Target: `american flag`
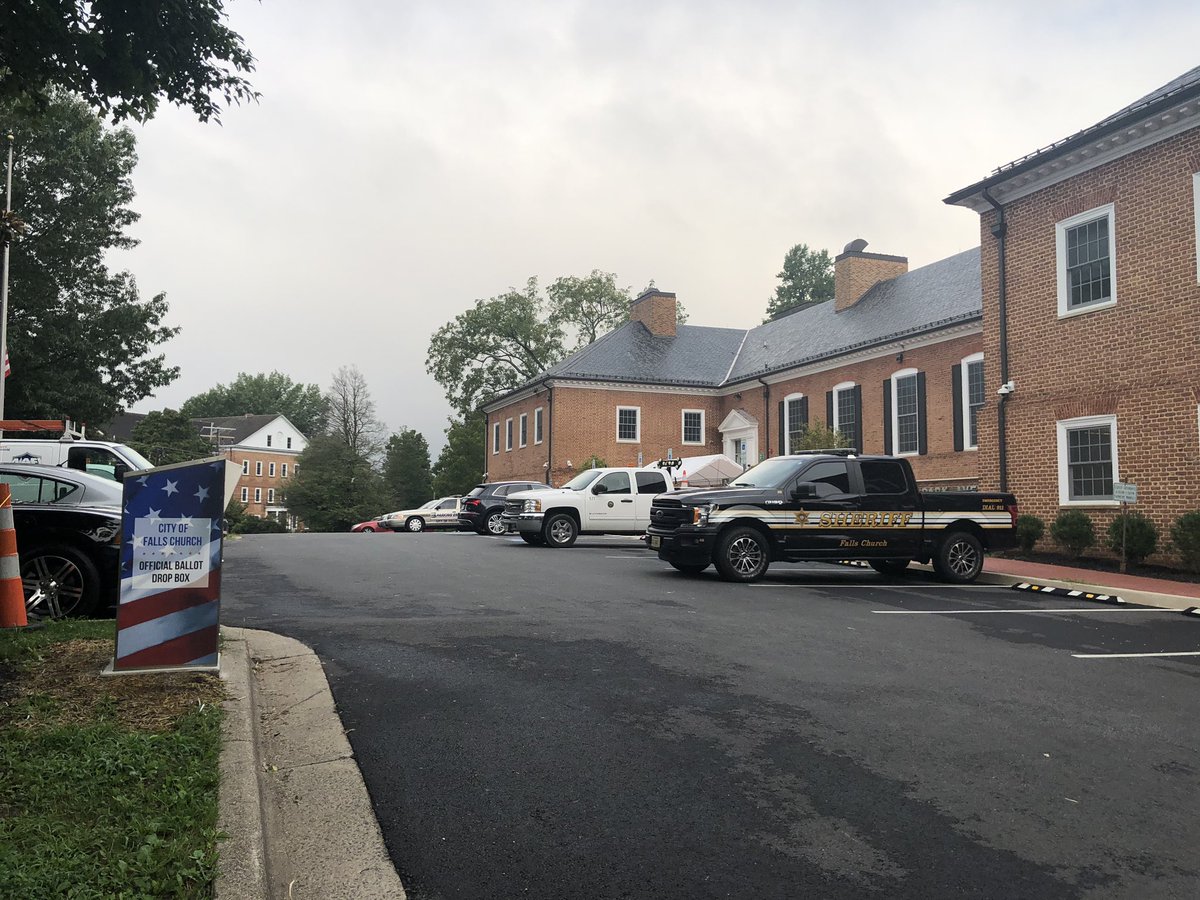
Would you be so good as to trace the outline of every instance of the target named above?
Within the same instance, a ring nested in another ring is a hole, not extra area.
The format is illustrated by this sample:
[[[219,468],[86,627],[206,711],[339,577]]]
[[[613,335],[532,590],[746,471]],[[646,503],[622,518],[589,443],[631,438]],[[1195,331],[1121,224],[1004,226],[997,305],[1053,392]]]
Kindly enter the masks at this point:
[[[11,368],[9,356],[6,350],[4,354],[4,359],[3,374],[6,379],[11,374]]]

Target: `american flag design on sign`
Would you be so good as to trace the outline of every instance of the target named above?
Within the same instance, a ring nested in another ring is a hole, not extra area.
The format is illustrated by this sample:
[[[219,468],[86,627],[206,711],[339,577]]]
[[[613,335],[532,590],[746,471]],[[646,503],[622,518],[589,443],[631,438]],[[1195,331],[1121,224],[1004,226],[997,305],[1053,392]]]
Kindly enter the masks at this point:
[[[124,482],[123,539],[121,554],[121,577],[114,670],[150,668],[215,666],[218,660],[219,612],[225,460],[206,460],[127,474]]]

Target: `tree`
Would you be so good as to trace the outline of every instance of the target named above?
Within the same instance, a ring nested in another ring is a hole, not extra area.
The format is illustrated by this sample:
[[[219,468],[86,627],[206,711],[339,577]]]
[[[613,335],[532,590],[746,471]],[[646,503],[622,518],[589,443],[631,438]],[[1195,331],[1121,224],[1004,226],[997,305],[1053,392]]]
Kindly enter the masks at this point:
[[[168,308],[164,293],[143,301],[131,274],[109,272],[103,261],[108,250],[132,248],[137,243],[124,232],[139,218],[129,207],[134,195],[130,175],[136,162],[134,135],[127,129],[107,129],[82,101],[54,92],[40,112],[23,103],[0,100],[0,134],[9,129],[18,136],[13,176],[14,209],[27,225],[24,238],[11,244],[10,300],[8,342],[12,373],[6,384],[5,412],[9,417],[72,418],[81,423],[106,423],[120,410],[176,379],[179,370],[151,351],[179,331],[161,324]]]
[[[571,328],[576,334],[575,348],[583,347],[629,320],[630,288],[618,288],[615,274],[593,270],[590,276],[582,278],[570,276],[557,278],[547,289],[551,322]]]
[[[268,374],[239,373],[228,385],[220,384],[185,401],[180,411],[190,418],[203,418],[224,416],[282,414],[304,435],[312,436],[325,431],[326,399],[318,385],[297,383],[283,373],[273,371]]]
[[[445,431],[447,442],[433,467],[433,495],[438,497],[454,494],[464,494],[483,479],[486,417],[482,412],[474,412],[469,416],[451,420]]]
[[[342,366],[335,372],[330,389],[326,395],[327,422],[330,433],[341,440],[353,451],[367,459],[375,458],[383,447],[383,426],[375,416],[375,406],[365,379],[356,366]]]
[[[133,428],[129,444],[156,465],[164,465],[198,459],[215,455],[212,445],[201,436],[196,428],[185,414],[170,409],[150,413]]]
[[[125,0],[91,0],[87,3],[22,0],[17,11],[6,9],[0,36],[0,100],[28,98],[43,106],[54,102],[53,85],[80,95],[89,106],[118,120],[129,116],[144,121],[153,115],[161,98],[192,109],[201,120],[219,119],[218,97],[228,104],[259,97],[239,72],[253,72],[254,58],[243,45],[242,38],[225,24],[224,0],[159,0],[153,3],[130,3]]]
[[[379,477],[366,457],[356,452],[337,435],[320,435],[312,439],[298,458],[295,477],[288,479],[284,500],[290,514],[296,515],[310,531],[326,532],[347,530],[355,523],[379,514],[383,488]]]
[[[468,416],[480,404],[534,377],[560,359],[563,351],[563,334],[561,326],[551,320],[534,278],[530,278],[523,292],[514,288],[500,296],[475,302],[474,306],[437,330],[430,340],[426,369],[446,391],[448,400],[461,416]]]
[[[797,244],[786,253],[782,269],[776,276],[780,281],[775,294],[769,301],[764,322],[768,321],[787,310],[822,302],[834,297],[834,263],[827,250],[811,251],[806,244]]]
[[[786,452],[794,454],[809,451],[833,448],[842,448],[848,446],[848,438],[843,433],[828,427],[816,420],[813,424],[803,429],[798,437],[792,439]]]
[[[414,508],[432,496],[432,478],[428,443],[419,431],[402,427],[399,432],[390,436],[387,442],[383,470],[383,477],[389,508],[396,509]]]

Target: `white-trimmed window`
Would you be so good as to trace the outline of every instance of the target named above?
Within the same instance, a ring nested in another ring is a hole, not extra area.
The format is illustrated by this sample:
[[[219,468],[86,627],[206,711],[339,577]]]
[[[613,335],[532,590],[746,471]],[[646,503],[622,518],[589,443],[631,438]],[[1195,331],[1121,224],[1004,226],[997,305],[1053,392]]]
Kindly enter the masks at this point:
[[[255,476],[262,476],[262,461],[255,461]]]
[[[256,487],[254,490],[254,503],[261,503],[262,497],[262,489]]]
[[[506,419],[505,426],[506,435],[505,442],[505,448],[506,452],[512,450],[513,446],[513,434],[514,430],[513,425],[513,420],[511,417]]]
[[[961,382],[962,398],[961,405],[963,416],[962,429],[964,450],[978,450],[978,414],[985,402],[984,371],[984,357],[982,353],[977,353],[963,359],[961,363]]]
[[[272,436],[268,434],[266,437],[266,447],[270,448],[272,445]]]
[[[275,501],[275,488],[268,488],[267,493],[267,502],[272,505]]]
[[[702,445],[704,441],[704,410],[690,410],[684,409],[682,413],[682,443],[686,445]]]
[[[243,460],[242,473],[244,476],[249,474],[250,461],[245,459]]]
[[[528,414],[522,413],[519,418],[519,447],[526,447],[528,442]]]
[[[240,500],[244,505],[248,500],[248,488],[243,486],[240,490]]]
[[[891,378],[892,404],[892,454],[898,456],[919,454],[920,448],[920,409],[918,369],[911,368],[895,372]]]
[[[544,410],[541,406],[534,410],[534,444],[542,444],[544,437],[544,418],[543,420]]]
[[[1114,204],[1108,204],[1064,220],[1056,224],[1057,271],[1058,281],[1058,314],[1060,318],[1112,306],[1117,303],[1114,228]]]
[[[860,434],[858,421],[859,413],[856,402],[855,382],[850,381],[838,384],[833,389],[832,412],[832,421],[828,423],[830,427],[847,438],[851,447],[861,450]]]
[[[286,438],[286,449],[291,449],[292,447],[292,436],[291,438],[290,436]]]
[[[492,451],[493,455],[498,454],[500,450],[500,430],[501,426],[499,421],[493,423],[493,430]]]
[[[276,462],[268,462],[268,477],[274,477],[276,473]]]
[[[635,443],[640,441],[640,407],[617,407],[616,414],[616,441],[621,442]]]
[[[807,405],[803,393],[792,393],[783,398],[784,422],[784,430],[786,445],[783,449],[784,454],[795,452],[807,427]]]
[[[1057,421],[1060,506],[1079,505],[1108,506],[1117,505],[1113,498],[1113,484],[1119,473],[1117,447],[1117,421],[1115,415],[1104,415]]]
[[[1194,246],[1197,257],[1197,282],[1200,283],[1200,172],[1193,174],[1194,215],[1195,223],[1195,232],[1196,242]]]
[[[288,463],[281,463],[281,478],[288,478]]]

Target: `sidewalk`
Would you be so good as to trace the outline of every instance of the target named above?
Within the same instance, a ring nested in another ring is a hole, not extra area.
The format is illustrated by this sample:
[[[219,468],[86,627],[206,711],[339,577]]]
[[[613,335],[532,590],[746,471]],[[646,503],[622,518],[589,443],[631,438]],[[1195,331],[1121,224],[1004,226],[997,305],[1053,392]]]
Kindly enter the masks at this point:
[[[219,900],[260,900],[264,898],[339,900],[404,900],[405,892],[387,853],[370,800],[335,706],[321,665],[312,649],[292,639],[264,631],[223,627],[221,674],[226,681],[224,744],[221,755],[220,828],[230,836],[221,844],[216,893]]]

